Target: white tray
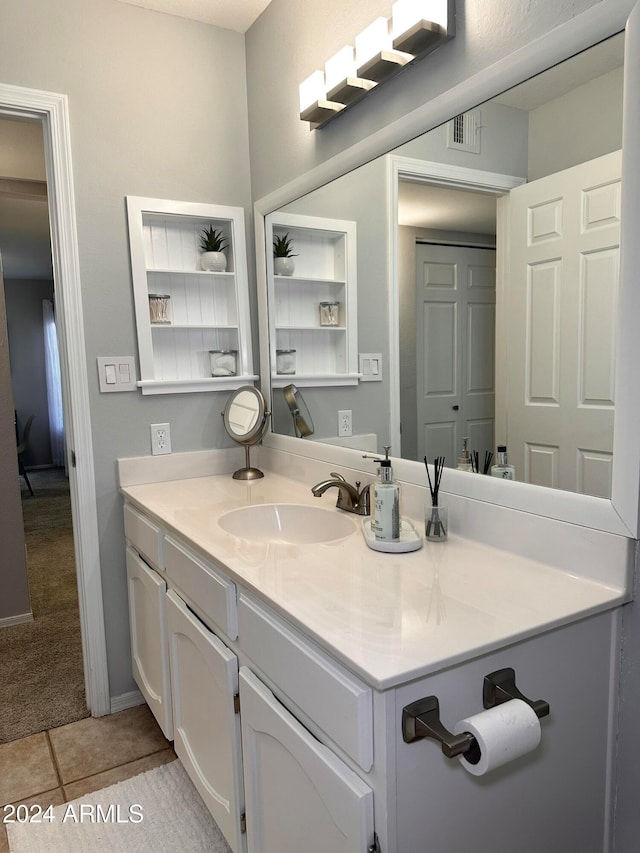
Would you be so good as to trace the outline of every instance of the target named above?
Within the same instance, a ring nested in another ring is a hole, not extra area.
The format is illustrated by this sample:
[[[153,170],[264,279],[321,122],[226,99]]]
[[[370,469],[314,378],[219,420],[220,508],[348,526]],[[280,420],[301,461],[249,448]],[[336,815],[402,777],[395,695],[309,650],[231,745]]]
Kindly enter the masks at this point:
[[[397,540],[377,540],[374,533],[371,528],[371,518],[365,518],[362,523],[362,530],[364,539],[369,548],[383,552],[391,552],[400,553],[414,551],[420,549],[423,545],[423,538],[416,530],[412,522],[406,518],[401,518],[400,523],[400,538]]]

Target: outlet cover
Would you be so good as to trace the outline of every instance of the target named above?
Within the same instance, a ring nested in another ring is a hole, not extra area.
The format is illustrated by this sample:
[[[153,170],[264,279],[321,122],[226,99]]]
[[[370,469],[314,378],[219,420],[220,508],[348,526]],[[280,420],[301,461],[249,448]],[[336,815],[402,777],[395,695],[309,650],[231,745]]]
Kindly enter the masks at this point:
[[[352,436],[352,410],[338,410],[338,436],[347,437]]]
[[[171,447],[170,424],[165,422],[164,424],[150,424],[151,440],[151,449],[152,455],[162,455],[172,453]]]

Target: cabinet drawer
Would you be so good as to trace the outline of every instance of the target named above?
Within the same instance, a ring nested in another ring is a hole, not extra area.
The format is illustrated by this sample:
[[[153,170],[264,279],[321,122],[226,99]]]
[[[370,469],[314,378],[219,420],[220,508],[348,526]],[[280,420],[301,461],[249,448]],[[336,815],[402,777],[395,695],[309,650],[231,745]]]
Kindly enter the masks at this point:
[[[246,595],[241,592],[238,604],[238,625],[243,651],[286,695],[366,772],[371,768],[373,761],[373,733],[372,690],[309,642],[300,634]]]
[[[179,590],[181,595],[206,624],[223,632],[229,639],[234,640],[238,637],[236,595],[236,586],[213,566],[189,551],[185,546],[170,536],[166,536],[164,542],[164,557],[166,570],[172,582]]]
[[[128,504],[124,505],[124,527],[126,537],[141,555],[154,567],[163,570],[162,547],[163,531],[156,525]]]

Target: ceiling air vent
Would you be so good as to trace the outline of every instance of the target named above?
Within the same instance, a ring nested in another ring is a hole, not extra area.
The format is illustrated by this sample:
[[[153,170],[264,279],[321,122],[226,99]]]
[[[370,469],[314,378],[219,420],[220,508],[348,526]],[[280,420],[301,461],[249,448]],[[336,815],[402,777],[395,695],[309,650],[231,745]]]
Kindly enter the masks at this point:
[[[447,127],[447,147],[453,149],[479,154],[480,152],[480,121],[481,115],[479,110],[458,115],[448,122]]]

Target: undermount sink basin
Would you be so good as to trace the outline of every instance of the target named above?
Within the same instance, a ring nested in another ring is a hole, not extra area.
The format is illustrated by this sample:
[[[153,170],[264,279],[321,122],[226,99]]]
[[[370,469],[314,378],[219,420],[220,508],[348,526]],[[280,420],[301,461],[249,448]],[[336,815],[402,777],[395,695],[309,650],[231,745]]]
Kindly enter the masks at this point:
[[[225,513],[219,520],[220,527],[230,534],[253,542],[302,545],[326,543],[338,540],[350,535],[356,530],[354,521],[334,510],[305,505],[285,504],[265,504],[244,507]]]

